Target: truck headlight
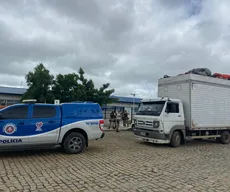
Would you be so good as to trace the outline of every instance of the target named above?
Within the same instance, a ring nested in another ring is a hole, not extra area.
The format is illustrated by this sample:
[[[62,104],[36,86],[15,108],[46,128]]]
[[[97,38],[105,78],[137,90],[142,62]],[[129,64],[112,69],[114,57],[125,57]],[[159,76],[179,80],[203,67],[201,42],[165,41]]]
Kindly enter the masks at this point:
[[[154,121],[153,123],[153,127],[156,128],[158,128],[160,123],[158,122],[160,121]]]

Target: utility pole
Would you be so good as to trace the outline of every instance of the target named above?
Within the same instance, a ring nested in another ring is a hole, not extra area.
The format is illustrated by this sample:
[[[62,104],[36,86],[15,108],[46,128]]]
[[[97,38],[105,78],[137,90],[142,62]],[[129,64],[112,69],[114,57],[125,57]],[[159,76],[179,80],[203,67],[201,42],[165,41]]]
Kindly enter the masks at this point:
[[[136,93],[131,93],[129,94],[133,96],[133,104],[131,116],[131,123],[133,119],[134,110],[135,106],[135,99]]]

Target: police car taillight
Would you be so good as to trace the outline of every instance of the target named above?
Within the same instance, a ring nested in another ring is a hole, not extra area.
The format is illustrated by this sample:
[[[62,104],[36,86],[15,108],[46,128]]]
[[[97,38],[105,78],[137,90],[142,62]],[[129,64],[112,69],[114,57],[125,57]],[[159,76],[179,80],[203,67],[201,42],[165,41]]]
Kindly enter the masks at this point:
[[[104,120],[100,120],[99,123],[99,127],[101,131],[104,131]]]

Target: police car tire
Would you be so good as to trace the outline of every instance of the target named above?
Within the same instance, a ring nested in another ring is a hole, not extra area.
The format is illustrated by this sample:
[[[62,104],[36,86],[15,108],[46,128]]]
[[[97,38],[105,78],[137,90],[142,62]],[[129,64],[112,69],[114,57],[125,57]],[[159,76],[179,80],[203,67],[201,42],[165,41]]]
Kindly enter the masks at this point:
[[[86,140],[84,136],[80,133],[76,132],[73,132],[69,134],[65,139],[63,143],[63,146],[66,153],[72,154],[76,154],[80,153],[84,151],[86,147]],[[70,146],[70,142],[74,137],[75,139],[75,137],[81,140],[81,144],[82,143],[79,150],[73,150]]]

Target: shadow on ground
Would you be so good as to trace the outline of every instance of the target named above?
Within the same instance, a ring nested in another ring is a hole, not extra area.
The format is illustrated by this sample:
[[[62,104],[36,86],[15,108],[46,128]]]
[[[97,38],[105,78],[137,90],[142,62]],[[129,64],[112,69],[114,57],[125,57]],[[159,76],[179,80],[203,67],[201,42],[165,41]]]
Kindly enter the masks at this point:
[[[188,141],[184,144],[183,144],[178,147],[192,147],[204,145],[204,146],[207,145],[214,145],[218,144],[222,145],[219,143],[215,141],[217,140],[211,139],[210,140],[206,139],[208,140],[194,140]],[[144,145],[150,147],[162,148],[166,148],[170,147],[169,144],[156,144],[148,142],[141,141],[137,141],[139,144]]]

